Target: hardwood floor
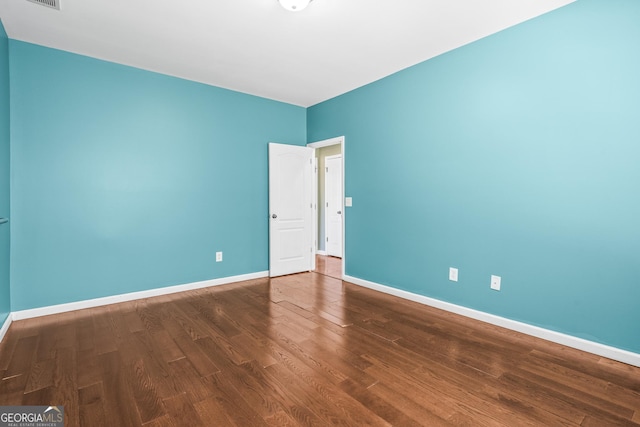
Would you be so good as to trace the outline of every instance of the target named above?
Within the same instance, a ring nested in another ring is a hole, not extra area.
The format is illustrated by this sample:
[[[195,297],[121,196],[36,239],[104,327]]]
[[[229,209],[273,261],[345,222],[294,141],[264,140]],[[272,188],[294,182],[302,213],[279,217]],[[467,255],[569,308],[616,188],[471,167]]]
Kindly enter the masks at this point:
[[[447,425],[496,426],[640,426],[640,369],[362,288],[316,273],[258,280],[28,320],[13,323],[0,349],[0,405],[64,405],[68,426],[320,426]]]
[[[331,256],[316,255],[316,267],[315,272],[321,274],[338,279],[342,279],[342,259]]]

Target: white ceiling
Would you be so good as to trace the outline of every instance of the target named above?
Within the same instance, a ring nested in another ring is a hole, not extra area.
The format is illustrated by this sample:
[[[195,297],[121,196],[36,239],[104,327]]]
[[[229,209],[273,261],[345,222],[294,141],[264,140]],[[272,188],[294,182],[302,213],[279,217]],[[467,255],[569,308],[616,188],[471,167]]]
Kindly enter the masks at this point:
[[[336,96],[428,59],[567,4],[575,0],[315,0],[302,12],[287,12],[275,0],[60,0],[61,10],[55,10],[23,0],[0,0],[0,17],[10,38],[98,58],[306,107]]]

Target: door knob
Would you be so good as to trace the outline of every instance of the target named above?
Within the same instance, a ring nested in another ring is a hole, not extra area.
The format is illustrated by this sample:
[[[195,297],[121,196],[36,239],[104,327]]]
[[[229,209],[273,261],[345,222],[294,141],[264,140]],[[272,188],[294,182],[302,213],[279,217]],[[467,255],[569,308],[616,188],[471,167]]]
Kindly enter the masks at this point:
[[[342,211],[337,211],[337,215],[338,213],[340,216],[341,212]]]
[[[272,214],[272,218],[275,219],[277,218],[277,214]]]

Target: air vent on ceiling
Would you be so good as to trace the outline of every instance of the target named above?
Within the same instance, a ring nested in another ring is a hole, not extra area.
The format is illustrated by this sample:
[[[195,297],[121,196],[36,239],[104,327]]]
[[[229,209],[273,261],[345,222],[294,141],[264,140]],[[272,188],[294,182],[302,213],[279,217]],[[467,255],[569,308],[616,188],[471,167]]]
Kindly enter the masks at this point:
[[[55,9],[60,10],[60,0],[28,0],[28,1],[41,5],[49,7]]]

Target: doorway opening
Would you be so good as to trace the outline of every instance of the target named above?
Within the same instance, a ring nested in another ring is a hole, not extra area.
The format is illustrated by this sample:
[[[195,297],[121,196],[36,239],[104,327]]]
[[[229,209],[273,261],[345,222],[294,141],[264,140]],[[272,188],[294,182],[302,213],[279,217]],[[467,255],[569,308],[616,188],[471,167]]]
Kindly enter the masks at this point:
[[[315,149],[315,154],[317,169],[316,199],[317,213],[314,226],[315,232],[316,255],[315,260],[315,272],[340,279],[345,275],[345,245],[344,172],[345,168],[344,153],[344,136],[307,144],[307,146]]]

